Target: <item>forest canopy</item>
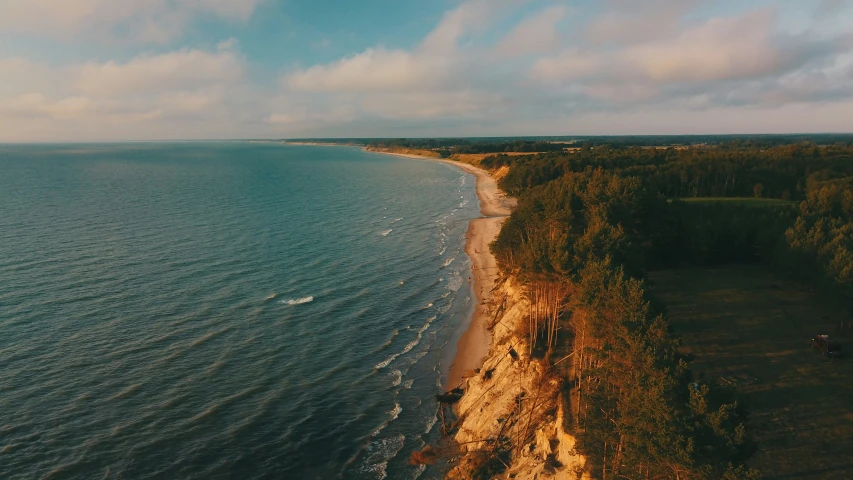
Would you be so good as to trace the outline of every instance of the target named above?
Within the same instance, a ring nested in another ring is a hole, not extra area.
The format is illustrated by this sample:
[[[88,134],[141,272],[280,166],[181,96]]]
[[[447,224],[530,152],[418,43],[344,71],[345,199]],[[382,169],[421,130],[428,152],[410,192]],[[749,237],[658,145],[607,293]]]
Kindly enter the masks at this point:
[[[482,160],[484,168],[506,170],[499,183],[504,190],[518,198],[518,206],[491,247],[503,269],[524,279],[541,292],[544,283],[564,285],[561,291],[569,292],[560,319],[567,334],[548,341],[540,355],[578,353],[571,369],[557,369],[571,393],[578,446],[594,468],[612,478],[758,478],[759,473],[744,466],[755,449],[748,432],[748,412],[732,393],[694,380],[687,360],[679,355],[660,302],[648,291],[645,280],[648,271],[676,266],[761,263],[797,281],[832,292],[842,305],[853,305],[853,150],[849,145],[820,146],[813,143],[770,145],[731,142],[712,148],[661,149],[587,144],[575,150],[523,156],[493,155]]]

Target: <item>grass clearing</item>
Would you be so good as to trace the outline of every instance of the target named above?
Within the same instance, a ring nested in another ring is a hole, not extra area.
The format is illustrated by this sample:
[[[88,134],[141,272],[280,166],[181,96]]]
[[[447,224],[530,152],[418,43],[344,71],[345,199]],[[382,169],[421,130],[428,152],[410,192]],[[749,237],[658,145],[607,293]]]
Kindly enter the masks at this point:
[[[751,410],[751,427],[760,448],[750,463],[763,471],[765,479],[853,479],[853,334],[853,329],[839,327],[842,316],[795,285],[780,281],[762,267],[737,266],[721,268],[693,268],[655,272],[650,275],[654,293],[666,303],[673,331],[681,339],[683,352],[695,356],[691,366],[697,379],[716,384],[733,384],[738,395],[743,395]],[[831,362],[812,350],[810,338],[823,332],[841,341],[847,357]]]

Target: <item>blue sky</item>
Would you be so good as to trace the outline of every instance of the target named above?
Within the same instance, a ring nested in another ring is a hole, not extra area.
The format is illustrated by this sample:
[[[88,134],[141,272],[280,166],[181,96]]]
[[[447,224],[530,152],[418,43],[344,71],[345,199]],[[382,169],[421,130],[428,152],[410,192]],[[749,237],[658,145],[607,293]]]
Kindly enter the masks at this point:
[[[853,131],[853,0],[777,1],[636,0],[567,1],[541,0],[311,0],[0,0],[0,141],[92,141],[285,137],[547,135]]]

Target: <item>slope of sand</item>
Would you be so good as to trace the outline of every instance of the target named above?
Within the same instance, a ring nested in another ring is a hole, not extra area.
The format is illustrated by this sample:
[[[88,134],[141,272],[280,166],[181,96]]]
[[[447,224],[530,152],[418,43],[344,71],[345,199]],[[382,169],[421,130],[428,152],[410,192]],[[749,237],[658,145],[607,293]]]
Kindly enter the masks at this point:
[[[473,285],[476,302],[476,308],[468,328],[459,339],[454,361],[450,368],[448,379],[445,389],[451,389],[462,384],[464,372],[480,367],[484,358],[488,353],[491,342],[491,336],[487,328],[490,318],[488,305],[492,299],[492,292],[498,272],[495,258],[491,253],[489,247],[500,231],[502,225],[515,206],[515,199],[508,197],[499,189],[495,180],[484,170],[468,164],[410,154],[387,151],[373,151],[379,153],[424,160],[437,161],[453,165],[476,176],[476,190],[480,203],[480,211],[484,218],[471,219],[466,236],[466,252],[472,261]]]

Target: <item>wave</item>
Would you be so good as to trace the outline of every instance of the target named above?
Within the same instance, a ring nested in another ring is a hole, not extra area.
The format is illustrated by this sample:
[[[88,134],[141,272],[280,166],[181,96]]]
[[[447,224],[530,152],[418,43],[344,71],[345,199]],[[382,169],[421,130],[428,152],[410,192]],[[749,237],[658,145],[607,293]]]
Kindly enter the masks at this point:
[[[402,372],[399,370],[394,370],[392,373],[395,377],[392,383],[392,386],[399,386],[402,380],[402,376],[403,376]]]
[[[418,333],[419,336],[431,325],[434,320],[436,320],[437,316],[433,316],[426,320],[428,321],[422,326]]]
[[[464,282],[463,278],[458,272],[454,272],[454,275],[450,276],[448,279],[446,288],[453,291],[458,291],[462,286]]]
[[[314,296],[308,296],[306,297],[299,298],[284,300],[282,300],[278,303],[285,305],[291,306],[309,303],[314,301]]]
[[[386,367],[395,359],[400,355],[399,353],[395,353],[390,356],[383,361],[375,365],[374,368],[377,370],[379,370]]]
[[[408,380],[403,383],[403,387],[408,390],[409,388],[410,390],[413,385],[414,381],[414,379],[409,379],[411,380]]]
[[[372,442],[367,449],[368,456],[365,459],[365,466],[361,469],[365,473],[374,474],[380,480],[387,478],[387,473],[386,471],[389,461],[395,457],[402,450],[405,440],[405,435],[400,434],[393,437]]]
[[[452,257],[448,259],[443,263],[441,268],[445,268],[451,264],[452,264],[456,257]]]
[[[107,399],[107,401],[112,401],[121,399],[126,397],[132,394],[142,387],[143,383],[137,383],[130,386],[121,391]]]
[[[419,333],[417,337],[406,345],[403,350],[400,354],[401,355],[405,354],[409,352],[416,346],[420,343],[421,337],[421,333]]]
[[[429,434],[432,429],[437,422],[438,421],[438,417],[434,415],[433,416],[428,422],[424,434]]]
[[[370,436],[372,438],[374,438],[392,422],[396,420],[399,416],[402,411],[402,408],[398,402],[395,402],[395,405],[393,409],[387,412],[391,417],[385,421],[374,430]]]
[[[208,375],[218,370],[224,366],[226,362],[222,360],[218,360],[206,368],[205,373]]]
[[[442,315],[447,313],[452,307],[453,301],[455,299],[451,298],[447,305],[443,307],[439,308],[439,311]]]
[[[402,408],[399,403],[395,403],[395,405],[394,409],[388,412],[391,416],[391,421],[395,420],[400,416],[398,415],[402,412]]]
[[[277,293],[272,293],[272,294],[265,297],[264,301],[270,301],[275,299],[278,295]]]
[[[392,345],[394,340],[399,334],[400,333],[398,329],[395,329],[392,333],[389,339],[384,343],[376,350],[372,353],[378,353],[384,350]]]
[[[403,220],[402,216],[401,218],[398,218],[390,222],[390,224],[394,224],[402,220]]]
[[[202,420],[214,414],[222,408],[253,394],[260,390],[261,386],[253,386],[222,399],[215,400],[213,404],[209,406],[206,410],[194,416],[187,421],[190,423],[194,423],[200,420]]]
[[[380,236],[385,237],[389,235],[393,230],[394,229],[389,229],[382,232],[380,232]]]
[[[415,338],[411,341],[398,353],[393,354],[380,363],[375,365],[374,369],[379,370],[386,367],[397,358],[411,351],[416,346],[419,344],[425,331],[438,316],[432,316],[427,321],[419,330]]]
[[[233,329],[234,328],[229,326],[218,331],[210,332],[196,339],[190,344],[189,349],[200,345],[216,337]]]

